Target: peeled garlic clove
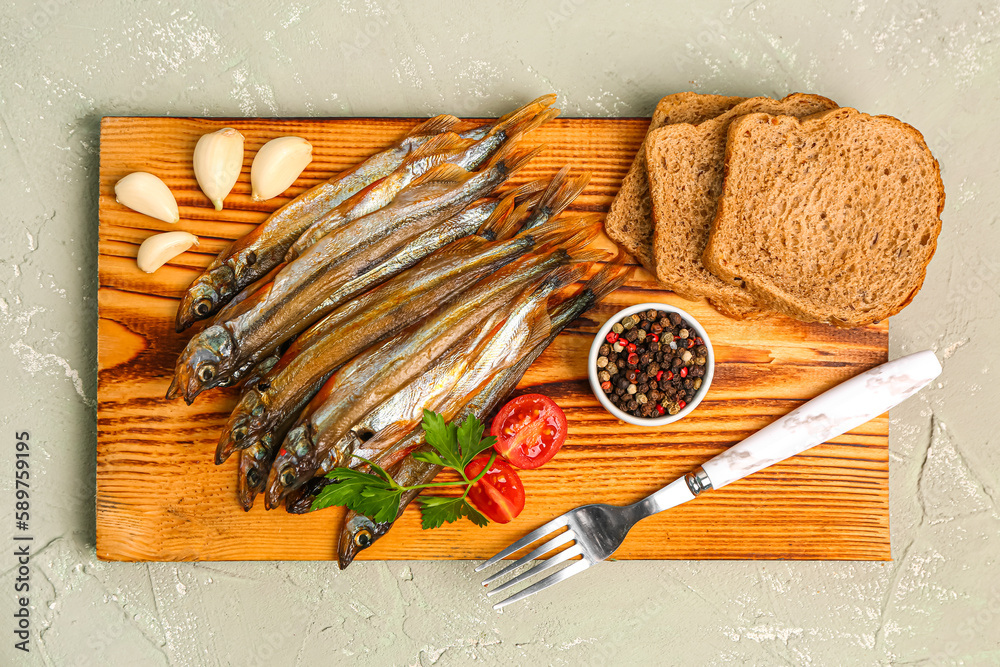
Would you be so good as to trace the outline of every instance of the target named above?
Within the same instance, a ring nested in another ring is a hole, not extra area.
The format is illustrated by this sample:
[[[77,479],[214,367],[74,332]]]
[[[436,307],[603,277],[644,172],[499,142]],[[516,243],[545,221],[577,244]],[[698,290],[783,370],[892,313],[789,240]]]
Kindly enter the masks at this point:
[[[240,132],[232,128],[224,128],[215,132],[203,135],[196,144],[193,159],[194,172],[199,186],[213,204],[216,210],[222,210],[225,197],[229,194],[237,181],[243,164],[243,149],[244,137]]]
[[[148,216],[170,223],[177,223],[179,219],[178,206],[174,197],[168,187],[161,179],[154,175],[146,172],[133,172],[120,179],[115,185],[114,189],[117,202],[131,209]]]
[[[312,159],[312,145],[304,138],[293,136],[286,136],[273,139],[264,144],[255,155],[251,169],[252,200],[263,201],[279,195],[292,185]]]
[[[189,249],[192,245],[197,246],[199,242],[197,237],[187,232],[175,231],[156,234],[144,240],[140,246],[136,259],[138,267],[144,272],[153,273],[164,264]]]

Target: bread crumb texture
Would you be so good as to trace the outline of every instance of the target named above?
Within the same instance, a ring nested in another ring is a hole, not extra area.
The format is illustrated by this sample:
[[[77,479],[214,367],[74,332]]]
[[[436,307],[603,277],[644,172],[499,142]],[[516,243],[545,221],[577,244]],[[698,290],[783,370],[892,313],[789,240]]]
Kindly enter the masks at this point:
[[[742,285],[775,309],[802,320],[827,322],[842,326],[859,326],[880,321],[902,310],[920,289],[940,231],[945,195],[938,164],[918,130],[890,116],[871,116],[847,107],[799,118],[755,112],[733,121],[729,128],[725,156],[726,173],[722,195],[703,260],[712,271],[734,285]]]

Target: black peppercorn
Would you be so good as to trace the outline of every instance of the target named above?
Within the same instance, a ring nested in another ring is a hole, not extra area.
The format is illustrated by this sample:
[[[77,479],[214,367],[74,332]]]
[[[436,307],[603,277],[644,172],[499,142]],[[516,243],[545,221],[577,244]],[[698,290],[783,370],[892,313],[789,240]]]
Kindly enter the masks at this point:
[[[600,378],[610,383],[606,391],[612,404],[625,412],[637,416],[654,418],[664,414],[678,414],[680,401],[689,402],[701,388],[707,357],[707,346],[701,344],[696,332],[677,314],[651,309],[623,318],[614,324],[611,331],[619,337],[612,343],[601,343],[597,364],[601,373]]]

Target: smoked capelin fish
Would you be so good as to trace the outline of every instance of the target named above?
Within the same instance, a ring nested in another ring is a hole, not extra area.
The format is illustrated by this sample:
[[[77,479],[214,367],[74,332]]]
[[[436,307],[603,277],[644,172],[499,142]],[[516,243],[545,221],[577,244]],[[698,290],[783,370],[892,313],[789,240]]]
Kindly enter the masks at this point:
[[[270,474],[265,500],[268,507],[275,507],[284,496],[310,478],[329,455],[339,457],[340,453],[325,451],[316,438],[323,431],[327,442],[336,443],[346,431],[368,411],[423,371],[429,363],[460,338],[466,335],[525,288],[526,281],[539,280],[539,275],[516,263],[486,278],[438,309],[427,319],[357,357],[331,377],[306,408],[295,427],[287,435]]]
[[[412,153],[397,170],[352,197],[318,219],[299,236],[286,255],[285,261],[292,261],[325,235],[341,228],[353,220],[375,211],[390,203],[398,193],[420,175],[441,164],[453,164],[474,172],[508,141],[514,141],[557,115],[559,110],[547,109],[535,103],[522,108],[507,119],[497,122],[485,137],[477,141],[464,140],[453,132],[440,135]]]
[[[298,415],[299,408],[318,390],[318,386],[306,387],[297,404],[289,408],[289,403],[256,394],[253,385],[249,386],[223,433],[217,451],[218,459],[225,458],[236,445],[247,448],[240,453],[238,493],[242,506],[249,511],[257,494],[262,490],[281,442]],[[570,180],[564,168],[551,181],[543,194],[538,183],[530,183],[512,192],[519,204],[505,224],[507,231],[496,230],[498,239],[505,239],[513,225],[540,224],[566,207],[590,178],[588,173]],[[340,308],[303,334],[283,359],[287,362],[318,341],[338,342],[327,337],[349,317],[356,317],[388,293],[377,288]],[[443,251],[437,256],[432,255],[406,274],[398,276],[387,284],[407,285],[411,280],[418,283],[437,268]],[[600,227],[589,228],[584,217],[572,242],[564,247],[571,251],[574,244],[582,247],[593,239]],[[603,259],[599,253],[578,254],[574,261],[585,262]],[[269,378],[264,383],[263,391],[270,389]],[[326,372],[320,376],[320,383],[330,375]],[[294,374],[295,380],[303,380],[302,374]],[[458,288],[450,280],[444,285]],[[232,438],[234,431],[241,435],[239,439]],[[479,232],[489,237],[491,231]],[[302,496],[297,489],[292,496]],[[380,433],[380,440],[388,436]],[[274,373],[282,372],[280,366]],[[278,416],[268,414],[273,410]]]
[[[314,220],[360,190],[395,170],[412,149],[455,127],[461,121],[453,116],[441,115],[421,123],[393,146],[376,154],[359,164],[306,191],[274,212],[250,234],[233,242],[195,280],[181,299],[176,318],[176,330],[182,331],[197,321],[211,316],[244,288],[257,280],[281,262],[287,249]]]
[[[254,438],[270,430],[287,414],[297,412],[337,367],[367,347],[382,340],[427,315],[440,304],[478,280],[529,252],[555,252],[568,261],[592,261],[595,254],[579,250],[599,233],[598,220],[588,223],[586,218],[556,221],[535,229],[523,232],[508,240],[491,242],[483,236],[474,236],[451,244],[429,256],[419,264],[330,314],[303,334],[266,376],[245,391],[221,435],[216,460],[221,463],[234,449],[252,446]],[[511,203],[496,211],[501,218]],[[496,236],[491,226],[484,235]],[[507,233],[501,225],[497,230],[504,237]]]
[[[452,394],[463,397],[462,404],[496,372],[515,363],[520,356],[519,349],[530,348],[548,337],[551,328],[546,308],[547,298],[554,292],[574,282],[586,272],[586,266],[577,265],[557,268],[536,288],[527,290],[507,309],[499,326],[484,325],[478,334],[461,341],[440,357],[420,376],[402,388],[367,414],[336,443],[329,442],[341,432],[337,429],[318,429],[315,437],[318,450],[331,452],[331,457],[321,462],[316,474],[325,474],[337,466],[350,465],[355,461],[378,459],[391,466],[405,453],[394,447],[395,441],[420,423],[425,409],[448,413],[442,404]]]
[[[404,332],[388,343],[357,358],[330,378],[299,418],[297,425],[288,434],[270,473],[267,502],[268,507],[275,507],[281,499],[319,471],[325,472],[344,463],[349,452],[340,450],[341,436],[368,411],[422,369],[417,365],[405,361],[429,357],[427,350],[447,344],[470,329],[482,312],[513,297],[529,281],[536,281],[572,261],[564,251],[541,256],[528,256],[478,283],[474,288],[440,309],[417,330]],[[588,260],[601,258],[599,253],[586,256]]]
[[[238,486],[238,496],[243,507],[249,511],[257,494],[262,490],[279,444],[298,415],[299,408],[309,400],[329,374],[325,372],[311,385],[305,371],[318,369],[311,364],[301,372],[301,355],[306,359],[327,359],[322,350],[311,350],[313,345],[326,345],[336,354],[343,352],[337,343],[344,341],[346,349],[353,343],[363,348],[393,334],[411,322],[404,311],[415,317],[427,312],[486,272],[503,264],[486,261],[480,267],[482,271],[468,272],[468,266],[455,262],[458,246],[446,247],[381,286],[345,304],[300,335],[272,371],[253,384],[247,384],[245,392],[222,433],[217,451],[217,462],[227,457],[234,447],[241,447]],[[520,206],[508,215],[512,202],[531,207],[538,199],[541,188],[538,182],[532,182],[513,190],[500,201],[486,200],[466,210],[443,227],[456,227],[456,236],[468,233],[486,219],[478,233],[482,242],[507,240],[522,219],[518,214]],[[351,328],[358,337],[345,336]],[[443,242],[453,236],[445,234],[439,239]],[[329,366],[337,362],[321,361]]]
[[[243,301],[226,322],[217,321],[190,340],[177,362],[175,376],[167,394],[170,399],[181,393],[189,404],[201,391],[225,383],[234,369],[263,357],[278,344],[305,329],[344,302],[377,284],[367,275],[405,248],[410,241],[449,219],[476,199],[487,195],[530,160],[542,147],[520,152],[505,146],[481,172],[469,172],[452,164],[436,167],[417,179],[387,207],[356,220],[336,234],[328,235],[280,272],[271,285]],[[426,253],[413,255],[413,263],[424,257]],[[380,282],[392,276],[381,275]]]
[[[242,506],[249,511],[256,496],[262,489],[280,444],[302,405],[312,397],[337,366],[322,349],[311,351],[318,356],[323,353],[325,368],[310,363],[304,368],[300,358],[313,344],[323,345],[341,358],[350,346],[343,341],[359,341],[371,344],[395,331],[395,327],[378,336],[373,333],[386,319],[385,315],[392,299],[412,310],[414,297],[422,292],[431,298],[422,304],[422,310],[439,303],[488,271],[508,261],[510,250],[517,254],[531,247],[539,247],[549,236],[554,241],[565,231],[574,235],[561,249],[574,255],[569,261],[588,262],[603,259],[601,251],[582,252],[575,249],[590,243],[600,231],[599,224],[588,223],[588,216],[575,220],[566,220],[536,229],[532,235],[522,233],[508,243],[485,244],[495,236],[500,242],[528,218],[543,222],[547,216],[529,215],[537,208],[547,206],[545,201],[538,202],[541,188],[538,183],[530,183],[511,192],[508,196],[519,204],[507,221],[503,221],[503,202],[480,205],[493,214],[480,232],[482,238],[444,248],[411,269],[335,311],[301,335],[272,373],[263,378],[261,386],[249,385],[222,434],[217,452],[217,461],[224,460],[236,446],[244,448],[240,455],[238,493]],[[345,325],[349,320],[358,323],[359,317],[364,328],[352,331]],[[558,186],[566,172],[561,172],[553,181]],[[546,210],[555,210],[550,199]],[[471,271],[478,261],[480,271]],[[550,185],[546,192],[559,191]],[[407,319],[398,324],[400,328],[408,323]],[[321,374],[309,376],[310,369]],[[498,265],[485,260],[501,260]],[[476,257],[477,245],[481,253]]]
[[[495,374],[485,386],[451,419],[461,421],[468,415],[474,415],[482,421],[510,394],[528,368],[563,329],[603,298],[626,282],[633,269],[622,266],[623,255],[614,262],[606,266],[587,282],[579,293],[550,311],[551,332],[548,338],[525,354],[516,364]],[[369,518],[348,510],[338,541],[338,562],[341,569],[346,568],[358,554],[388,532],[394,522],[375,523]],[[386,470],[404,487],[431,483],[442,469],[438,466],[418,461],[410,455]],[[405,437],[406,444],[413,452],[424,446],[422,429],[417,428]],[[419,491],[410,491],[403,494],[397,516],[419,495]],[[296,509],[301,510],[309,498],[304,496],[296,505]],[[317,479],[316,494],[323,485]]]
[[[453,116],[442,115],[421,123],[391,147],[376,154],[352,168],[310,189],[276,211],[250,234],[234,242],[221,253],[192,284],[182,298],[176,317],[176,328],[180,332],[196,321],[208,318],[244,288],[260,278],[280,263],[291,245],[315,220],[367,186],[389,175],[399,167],[410,152],[439,135],[455,128],[461,121]],[[482,140],[494,126],[526,108],[543,109],[555,102],[555,95],[546,95],[497,120],[461,133],[460,138]]]

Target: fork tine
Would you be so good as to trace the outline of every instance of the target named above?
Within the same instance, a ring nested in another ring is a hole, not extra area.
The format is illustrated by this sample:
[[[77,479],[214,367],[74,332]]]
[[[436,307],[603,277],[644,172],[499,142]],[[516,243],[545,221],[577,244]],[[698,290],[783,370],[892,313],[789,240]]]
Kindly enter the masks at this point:
[[[569,541],[575,539],[575,535],[572,530],[567,530],[537,548],[513,563],[487,578],[482,583],[485,587],[494,581],[512,572],[524,564],[541,556]]]
[[[539,561],[538,564],[494,589],[487,592],[487,596],[492,596],[500,593],[530,578],[540,574],[573,557],[578,555],[582,555],[582,546],[578,543],[548,559]]]
[[[493,609],[498,610],[508,605],[523,599],[546,588],[562,581],[586,569],[595,563],[588,560],[582,559],[569,566],[562,569],[494,605]]]
[[[554,530],[568,524],[568,513],[555,518],[499,552],[488,560],[475,568],[475,572],[479,572],[486,568],[491,566],[543,537]]]

